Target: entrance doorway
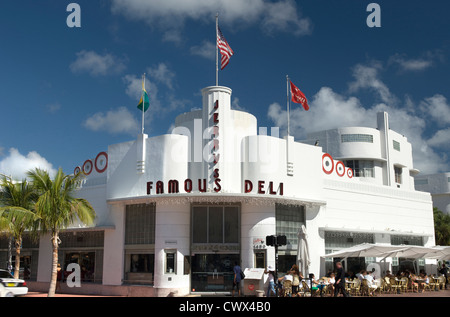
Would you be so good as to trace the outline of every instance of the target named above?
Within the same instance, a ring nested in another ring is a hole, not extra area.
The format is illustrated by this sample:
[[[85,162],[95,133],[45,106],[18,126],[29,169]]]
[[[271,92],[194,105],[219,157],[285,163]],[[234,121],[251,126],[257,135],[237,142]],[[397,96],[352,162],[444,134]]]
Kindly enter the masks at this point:
[[[233,268],[235,264],[240,262],[240,254],[195,254],[191,259],[192,266],[191,275],[191,292],[229,292],[232,290],[234,275]]]

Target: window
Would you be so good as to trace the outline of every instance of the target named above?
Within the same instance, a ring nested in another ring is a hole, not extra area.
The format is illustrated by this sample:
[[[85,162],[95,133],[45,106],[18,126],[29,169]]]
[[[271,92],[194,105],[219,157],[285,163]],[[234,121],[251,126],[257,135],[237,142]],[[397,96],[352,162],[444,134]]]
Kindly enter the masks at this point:
[[[370,233],[343,232],[337,231],[325,231],[325,250],[339,250],[345,248],[364,243],[374,243],[374,235]]]
[[[416,236],[398,235],[391,235],[391,245],[411,245],[422,246],[424,245],[423,238],[422,236]]]
[[[449,179],[447,179],[450,184],[450,177],[447,178]]]
[[[341,137],[341,141],[342,143],[351,142],[358,142],[373,143],[373,135],[363,134],[342,134]]]
[[[176,273],[176,250],[165,250],[165,273],[168,274]]]
[[[86,282],[88,281],[91,282],[95,281],[97,279],[101,279],[101,277],[96,275],[95,252],[75,252],[71,253],[65,253],[65,260],[63,269],[66,270],[68,265],[72,263],[77,263],[80,267],[80,275],[81,281]]]
[[[235,206],[194,206],[192,212],[192,243],[207,243],[230,244],[235,244],[239,243],[239,207]]]
[[[368,160],[367,160],[348,160],[344,161],[344,163],[347,167],[352,169],[355,177],[368,177],[375,178],[374,161]]]
[[[77,232],[73,232],[64,232],[60,233],[60,237],[61,241],[60,248],[75,248],[96,247],[104,247],[104,231],[93,231]]]
[[[428,179],[415,179],[414,183],[416,184],[414,185],[428,185]]]
[[[257,250],[259,251],[255,251],[254,255],[255,259],[255,262],[254,267],[257,268],[266,268],[266,250]]]
[[[393,148],[398,151],[400,151],[400,143],[397,141],[393,140]]]
[[[297,245],[298,239],[298,232],[302,225],[305,224],[305,213],[304,206],[286,205],[276,204],[276,235],[286,235],[288,245]]]
[[[402,168],[400,167],[396,167],[394,166],[395,182],[398,184],[402,184]]]
[[[153,273],[154,269],[154,254],[131,254],[130,272],[137,273]]]
[[[125,231],[125,244],[128,245],[151,244],[155,244],[155,204],[136,204],[134,205],[127,205],[126,208]]]

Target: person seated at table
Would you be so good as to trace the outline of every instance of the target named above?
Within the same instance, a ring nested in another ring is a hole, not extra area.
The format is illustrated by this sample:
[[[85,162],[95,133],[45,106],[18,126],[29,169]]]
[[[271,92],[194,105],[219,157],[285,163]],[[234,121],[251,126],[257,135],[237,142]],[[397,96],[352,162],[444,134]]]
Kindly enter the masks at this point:
[[[298,294],[299,290],[300,281],[301,279],[299,270],[298,265],[294,264],[291,268],[290,273],[291,274],[293,278],[292,285],[292,293],[294,296]]]
[[[364,275],[364,279],[368,281],[367,282],[369,289],[369,295],[372,296],[373,296],[374,293],[378,286],[374,283],[374,279],[371,272],[366,271],[366,274]]]
[[[278,278],[278,284],[284,291],[285,287],[285,283],[286,281],[290,281],[292,286],[293,278],[293,277],[290,270],[286,272],[286,274],[282,277]]]
[[[395,278],[395,277],[391,272],[390,270],[386,270],[385,278],[386,277],[388,277],[390,279],[391,278]]]
[[[306,283],[308,286],[312,291],[311,293],[313,294],[319,290],[318,285],[320,285],[320,282],[316,280],[315,279],[315,275],[312,273],[309,274],[309,279],[306,280]]]
[[[335,274],[336,273],[332,272],[331,271],[330,276],[328,281],[329,285],[328,283],[328,287],[330,290],[331,294],[335,294],[334,293],[335,286],[334,285],[336,281],[335,278]]]
[[[319,293],[321,297],[323,297],[323,293],[324,289],[326,290],[328,286],[330,286],[329,278],[325,277],[319,279],[317,286],[320,292]]]
[[[417,292],[418,290],[418,288],[419,284],[415,281],[417,280],[417,276],[416,276],[412,273],[408,271],[407,273],[408,281],[408,287],[409,287],[414,291],[412,292]]]
[[[424,286],[429,284],[429,278],[425,272],[426,271],[421,270],[420,274],[419,275],[419,279],[417,281],[419,284],[419,292],[423,293],[425,288],[426,287]]]
[[[364,274],[365,276],[366,272],[365,270],[361,270],[360,272],[356,274],[356,277],[360,280],[364,279]]]

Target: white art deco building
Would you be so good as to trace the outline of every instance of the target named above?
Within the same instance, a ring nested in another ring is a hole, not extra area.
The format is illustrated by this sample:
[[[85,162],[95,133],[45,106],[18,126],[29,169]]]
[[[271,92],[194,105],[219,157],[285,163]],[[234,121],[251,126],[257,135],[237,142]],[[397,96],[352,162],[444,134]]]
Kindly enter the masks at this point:
[[[443,173],[426,175],[419,175],[415,177],[415,186],[417,190],[431,193],[432,198],[434,207],[436,207],[443,212],[450,215],[450,172],[447,173]]]
[[[153,296],[166,296],[173,291],[181,295],[196,292],[225,292],[231,289],[234,263],[238,262],[244,268],[266,267],[275,263],[275,248],[265,245],[266,235],[287,235],[287,245],[279,248],[279,272],[286,272],[297,260],[297,234],[302,225],[306,226],[311,262],[309,271],[320,277],[333,267],[332,259],[320,258],[325,254],[364,242],[396,245],[405,244],[434,246],[434,231],[431,195],[415,190],[413,176],[419,172],[414,169],[411,146],[406,137],[389,129],[388,113],[378,113],[377,128],[349,127],[311,133],[305,142],[296,142],[292,136],[281,138],[275,135],[279,129],[258,129],[256,117],[248,113],[230,109],[231,91],[228,87],[214,86],[202,90],[202,109],[178,115],[172,134],[150,137],[144,134],[128,142],[111,145],[104,151],[83,162],[75,169],[86,173],[86,179],[78,195],[89,200],[97,212],[96,225],[86,228],[77,225],[63,233],[60,249],[60,261],[64,267],[73,261],[82,265],[83,279],[108,287],[140,284],[149,285]],[[31,257],[31,275],[39,282],[50,281],[51,239],[41,238],[39,246],[33,245],[23,251]],[[347,270],[360,270],[377,258],[348,259]],[[402,264],[402,259],[394,258],[387,261],[394,273]]]

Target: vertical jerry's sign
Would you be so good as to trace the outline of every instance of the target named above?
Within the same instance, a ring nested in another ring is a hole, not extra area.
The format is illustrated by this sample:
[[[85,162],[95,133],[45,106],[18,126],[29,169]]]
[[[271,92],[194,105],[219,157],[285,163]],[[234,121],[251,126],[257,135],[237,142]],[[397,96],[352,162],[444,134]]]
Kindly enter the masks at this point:
[[[213,127],[212,134],[213,138],[212,155],[213,175],[212,176],[214,184],[214,192],[220,192],[221,189],[220,180],[221,182],[218,165],[220,158],[220,154],[219,131],[219,122],[220,124],[219,117],[219,100],[216,100],[214,104],[213,120]]]

